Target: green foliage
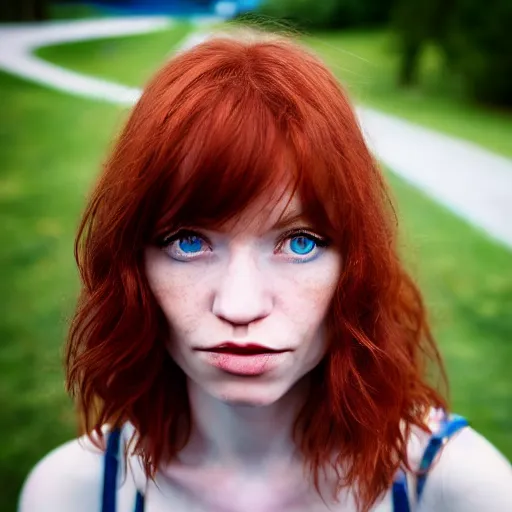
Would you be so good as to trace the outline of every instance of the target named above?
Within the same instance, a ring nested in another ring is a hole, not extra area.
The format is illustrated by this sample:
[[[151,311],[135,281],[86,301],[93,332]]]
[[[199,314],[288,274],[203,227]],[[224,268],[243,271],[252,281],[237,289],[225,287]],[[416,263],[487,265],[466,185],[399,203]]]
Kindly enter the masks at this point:
[[[510,34],[510,28],[512,24],[512,2],[508,0],[489,0],[485,2],[478,0],[460,0],[455,13],[450,32],[447,36],[447,47],[452,58],[452,65],[462,76],[469,94],[480,101],[504,105],[512,106],[512,38]]]
[[[417,80],[417,70],[424,46],[433,42],[441,48],[451,69],[459,75],[466,91],[470,96],[483,102],[512,106],[512,39],[509,33],[512,22],[512,2],[508,0],[489,0],[485,2],[478,0],[418,0],[413,3],[408,0],[397,0],[392,17],[394,26],[398,35],[402,58],[399,81],[402,85],[414,85]]]
[[[438,45],[431,44],[425,47],[417,72],[420,84],[413,89],[396,87],[396,78],[400,63],[400,54],[395,45],[395,34],[387,30],[344,30],[319,32],[305,38],[305,42],[325,61],[348,90],[352,98],[358,102],[438,131],[473,142],[494,152],[512,158],[512,112],[488,108],[484,105],[468,101],[461,92],[460,79],[446,68],[445,57]]]
[[[0,22],[6,22],[39,21],[47,19],[50,0],[2,0],[0,3]]]
[[[308,29],[323,28],[340,28],[381,23],[388,19],[392,0],[270,0],[265,0],[259,9],[259,13],[265,16],[291,22],[299,27]]]

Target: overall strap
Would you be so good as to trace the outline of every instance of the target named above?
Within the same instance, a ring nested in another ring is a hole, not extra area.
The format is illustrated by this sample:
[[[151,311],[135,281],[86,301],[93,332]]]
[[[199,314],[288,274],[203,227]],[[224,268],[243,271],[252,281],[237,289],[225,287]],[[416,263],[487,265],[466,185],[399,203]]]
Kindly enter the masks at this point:
[[[103,482],[102,505],[101,512],[116,512],[117,478],[119,462],[120,434],[121,435],[120,429],[115,429],[108,434],[107,445],[106,451],[104,455],[104,475]]]
[[[103,482],[102,505],[101,512],[116,512],[117,508],[116,504],[117,494],[117,480],[119,465],[119,459],[121,435],[121,429],[115,429],[108,434],[107,447],[104,457],[104,477]],[[144,495],[137,489],[134,512],[144,512]]]
[[[440,424],[440,428],[432,434],[423,455],[419,468],[419,474],[416,479],[416,503],[420,502],[429,471],[435,458],[444,444],[457,432],[469,424],[467,420],[459,415],[452,414],[444,417]],[[392,489],[393,512],[411,512],[410,496],[407,476],[404,470],[400,468],[395,478]]]
[[[439,430],[432,435],[426,448],[421,461],[419,469],[420,473],[417,479],[416,494],[418,502],[421,498],[429,471],[436,456],[447,441],[456,433],[468,425],[468,421],[464,417],[454,414],[449,415],[442,422]]]
[[[409,492],[407,478],[405,472],[400,468],[397,474],[393,483],[392,490],[393,512],[410,512]]]
[[[135,512],[144,512],[144,497],[142,493],[138,490],[136,496],[135,508]]]

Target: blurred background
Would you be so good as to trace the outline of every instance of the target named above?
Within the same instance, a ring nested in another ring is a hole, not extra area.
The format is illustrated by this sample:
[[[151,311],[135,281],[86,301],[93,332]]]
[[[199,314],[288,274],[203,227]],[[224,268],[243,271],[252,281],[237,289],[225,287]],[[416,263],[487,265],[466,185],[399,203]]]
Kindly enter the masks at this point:
[[[62,348],[79,286],[73,256],[73,239],[85,199],[115,136],[145,81],[172,53],[226,23],[247,24],[294,33],[326,61],[364,114],[383,114],[388,126],[399,126],[392,155],[407,151],[400,160],[382,159],[395,201],[402,229],[401,249],[405,260],[423,288],[436,335],[447,364],[453,408],[512,459],[512,201],[512,0],[307,0],[110,0],[90,2],[27,0],[2,0],[0,7],[0,97],[2,105],[0,127],[0,265],[3,308],[0,317],[0,511],[15,511],[20,486],[31,467],[48,451],[77,434],[74,407],[63,389]],[[421,148],[437,148],[435,166]],[[479,194],[465,201],[473,184]]]

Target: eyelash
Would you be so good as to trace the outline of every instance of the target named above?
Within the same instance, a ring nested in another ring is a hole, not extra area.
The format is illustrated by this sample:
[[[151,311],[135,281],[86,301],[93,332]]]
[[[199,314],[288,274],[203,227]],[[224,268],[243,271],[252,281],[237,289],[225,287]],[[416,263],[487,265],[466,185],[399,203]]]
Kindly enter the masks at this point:
[[[311,239],[319,249],[330,246],[330,241],[307,229],[301,228],[296,228],[285,232],[278,237],[276,247],[279,248],[288,240],[299,237],[305,237]],[[196,231],[188,229],[181,229],[164,238],[158,245],[163,249],[168,247],[177,240],[187,237],[196,237],[202,240],[211,247],[211,241],[204,235]],[[288,258],[293,262],[303,263],[304,262],[310,261],[315,258],[302,258]],[[193,260],[193,257],[187,259]]]
[[[191,237],[195,237],[199,238],[205,242],[210,246],[212,245],[209,239],[204,235],[196,231],[189,229],[180,229],[175,232],[167,236],[161,240],[158,244],[159,247],[164,248],[168,247],[173,242],[182,238]]]
[[[288,231],[280,235],[278,239],[278,245],[289,239],[291,239],[303,236],[309,238],[315,242],[318,247],[326,247],[329,245],[329,241],[325,238],[321,237],[313,232],[303,228],[296,228]]]

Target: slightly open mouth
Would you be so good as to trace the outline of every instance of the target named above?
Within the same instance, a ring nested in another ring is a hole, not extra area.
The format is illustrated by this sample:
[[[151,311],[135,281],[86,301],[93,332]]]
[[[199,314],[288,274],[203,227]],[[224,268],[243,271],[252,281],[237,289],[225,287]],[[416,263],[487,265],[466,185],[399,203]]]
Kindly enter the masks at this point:
[[[221,353],[237,355],[245,355],[249,356],[271,354],[276,354],[281,353],[286,351],[278,350],[273,350],[265,348],[257,347],[216,347],[206,351],[216,353]]]

